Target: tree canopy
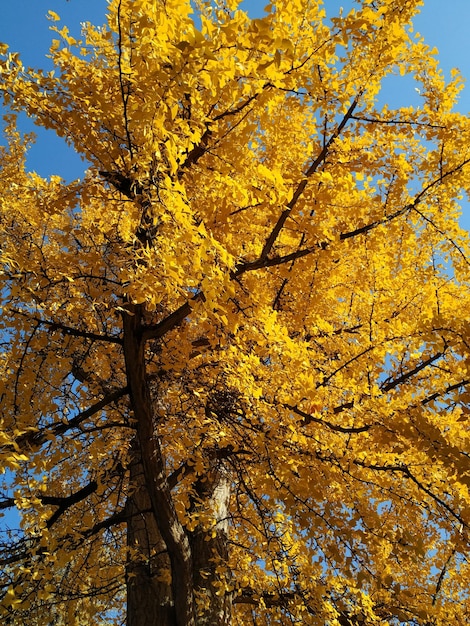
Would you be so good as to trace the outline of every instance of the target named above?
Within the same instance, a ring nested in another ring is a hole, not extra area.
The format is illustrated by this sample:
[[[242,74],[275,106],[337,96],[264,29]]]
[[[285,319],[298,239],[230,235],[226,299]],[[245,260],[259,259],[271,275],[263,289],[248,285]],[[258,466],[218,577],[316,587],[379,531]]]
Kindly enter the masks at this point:
[[[84,25],[81,40],[74,39],[52,11],[54,73],[24,67],[17,55],[1,47],[0,88],[6,108],[5,145],[0,151],[1,367],[0,464],[4,471],[0,510],[17,510],[22,522],[0,535],[0,616],[3,624],[126,624],[130,626],[273,625],[467,624],[470,618],[468,549],[470,516],[469,240],[459,225],[460,202],[470,186],[470,122],[453,110],[463,83],[457,71],[446,82],[434,53],[410,28],[419,0],[363,0],[340,16],[327,15],[321,0],[281,0],[268,6],[263,18],[253,19],[233,1],[111,0],[106,26]],[[82,180],[43,179],[25,165],[29,141],[16,128],[17,111],[59,134],[90,165]],[[421,90],[420,107],[394,108],[381,102],[383,80],[414,80]]]

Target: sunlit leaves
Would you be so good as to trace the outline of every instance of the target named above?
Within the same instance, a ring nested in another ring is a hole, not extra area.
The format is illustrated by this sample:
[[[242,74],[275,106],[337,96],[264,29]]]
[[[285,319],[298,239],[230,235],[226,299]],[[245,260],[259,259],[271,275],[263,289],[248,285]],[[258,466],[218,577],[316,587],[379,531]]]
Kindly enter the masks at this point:
[[[233,594],[233,623],[354,623],[465,623],[468,607],[469,444],[468,237],[458,224],[461,195],[470,188],[469,120],[451,111],[462,85],[457,71],[446,84],[435,55],[410,28],[420,1],[366,1],[333,20],[321,2],[278,2],[255,20],[234,4],[114,0],[106,27],[85,26],[79,41],[57,26],[51,52],[54,74],[24,68],[18,56],[1,47],[0,84],[6,105],[64,136],[90,166],[83,180],[67,184],[53,175],[47,180],[25,169],[27,138],[19,136],[13,115],[6,118],[6,144],[0,154],[1,338],[1,464],[7,471],[0,506],[22,511],[21,533],[5,545],[2,610],[21,623],[42,623],[45,606],[67,623],[79,612],[83,624],[106,618],[106,609],[121,610],[126,567],[134,560],[161,558],[161,544],[126,548],[125,523],[130,501],[147,488],[135,479],[135,400],[124,358],[130,316],[141,324],[132,341],[140,348],[156,437],[161,447],[172,506],[186,538],[213,546],[227,528],[228,544],[193,574],[203,581],[194,592],[199,613],[208,612],[212,599]],[[381,87],[386,76],[412,75],[421,91],[420,108],[381,106]],[[228,511],[216,495],[221,475],[231,485]],[[154,578],[167,587],[175,577],[166,560]]]

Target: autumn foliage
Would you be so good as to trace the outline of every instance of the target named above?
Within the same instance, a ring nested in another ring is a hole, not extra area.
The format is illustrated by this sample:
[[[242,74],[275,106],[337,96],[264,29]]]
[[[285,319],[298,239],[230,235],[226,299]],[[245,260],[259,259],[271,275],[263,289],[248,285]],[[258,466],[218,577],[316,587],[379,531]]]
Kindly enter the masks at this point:
[[[110,0],[107,26],[86,26],[77,41],[52,13],[54,74],[23,67],[19,57],[2,47],[0,86],[6,108],[6,145],[0,152],[1,367],[0,464],[4,472],[0,508],[8,513],[0,540],[0,622],[7,624],[107,624],[193,626],[302,624],[339,626],[380,624],[461,625],[470,623],[468,542],[470,518],[469,341],[469,241],[459,226],[460,201],[470,186],[470,121],[453,110],[463,82],[456,71],[446,82],[434,54],[409,26],[421,3],[416,0],[364,0],[338,17],[318,0],[285,0],[268,6],[263,18],[252,19],[234,3],[170,0]],[[70,182],[26,171],[27,141],[15,128],[18,110],[60,135],[90,165],[83,179]],[[398,90],[411,83],[420,87],[419,106],[387,107],[381,90],[384,79]]]

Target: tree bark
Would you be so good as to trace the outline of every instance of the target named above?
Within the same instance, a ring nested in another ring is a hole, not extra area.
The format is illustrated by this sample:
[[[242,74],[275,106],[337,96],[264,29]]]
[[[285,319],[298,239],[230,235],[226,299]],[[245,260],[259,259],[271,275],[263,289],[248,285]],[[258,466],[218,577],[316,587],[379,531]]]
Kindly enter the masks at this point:
[[[228,550],[229,510],[231,483],[229,474],[220,461],[216,461],[217,466],[204,477],[204,481],[197,481],[195,486],[196,500],[194,509],[210,510],[213,514],[214,526],[207,528],[197,527],[190,537],[190,541],[193,560],[193,578],[196,596],[199,607],[197,626],[226,626],[231,623],[232,607],[232,595],[230,591],[230,574],[228,570]]]
[[[129,304],[123,315],[123,346],[131,404],[136,424],[137,440],[141,456],[143,472],[143,480],[150,500],[151,512],[169,557],[171,576],[171,589],[175,612],[175,626],[195,626],[195,606],[192,562],[188,536],[177,516],[165,470],[165,465],[154,418],[150,391],[147,378],[145,358],[145,342],[142,335],[143,330],[142,319],[142,306]],[[133,626],[142,626],[135,621]]]
[[[164,578],[163,574],[170,571],[170,564],[165,544],[162,539],[152,512],[150,500],[146,487],[138,442],[134,440],[132,446],[132,459],[130,469],[130,485],[131,491],[126,506],[128,520],[127,527],[128,561],[126,571],[127,599],[127,617],[126,626],[176,626],[175,608],[173,604],[170,582]]]
[[[132,450],[132,462],[130,468],[131,491],[126,505],[129,558],[127,566],[127,626],[176,626],[176,617],[170,582],[161,574],[171,571],[166,547],[161,537],[151,509],[150,499],[145,486],[142,466],[138,444],[134,440]],[[196,618],[196,626],[230,626],[232,617],[232,594],[226,587],[231,582],[227,570],[229,525],[228,520],[231,482],[229,474],[223,467],[209,474],[209,480],[197,483],[198,503],[196,507],[213,511],[215,526],[211,529],[205,530],[198,528],[190,536],[195,596],[201,601],[202,608]]]
[[[223,460],[216,458],[208,459],[207,473],[194,481],[192,511],[210,512],[211,524],[201,524],[192,532],[188,532],[178,519],[166,473],[146,372],[144,339],[141,306],[128,304],[128,312],[123,315],[123,343],[129,391],[137,434],[132,444],[130,474],[130,490],[126,511],[128,517],[127,614],[127,626],[229,626],[231,622],[232,604],[228,566],[228,548],[229,508],[231,480]]]

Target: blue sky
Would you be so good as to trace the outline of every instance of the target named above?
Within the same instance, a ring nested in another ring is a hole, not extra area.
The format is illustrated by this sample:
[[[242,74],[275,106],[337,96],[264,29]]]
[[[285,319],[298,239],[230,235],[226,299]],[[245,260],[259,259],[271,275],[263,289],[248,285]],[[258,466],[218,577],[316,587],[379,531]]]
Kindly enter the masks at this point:
[[[63,24],[67,25],[73,35],[80,35],[80,23],[88,21],[98,24],[104,23],[107,6],[107,0],[12,0],[3,3],[0,25],[0,41],[8,44],[12,51],[19,52],[25,65],[52,69],[50,62],[46,57],[51,40],[55,35],[48,30],[51,24],[46,17],[48,10],[54,11],[61,16]],[[470,57],[467,53],[468,43],[468,25],[470,21],[470,0],[425,0],[425,5],[420,16],[416,20],[414,29],[422,34],[429,45],[439,49],[441,64],[447,76],[453,67],[457,67],[470,82]],[[85,165],[52,131],[44,131],[33,126],[31,122],[21,118],[21,128],[26,131],[34,130],[38,134],[36,145],[32,147],[28,161],[29,167],[45,177],[57,173],[68,180],[82,175]],[[352,0],[325,0],[326,14],[334,16],[342,5],[346,9],[352,4]],[[260,15],[267,0],[245,0],[242,6],[253,14]],[[470,111],[470,86],[466,86],[460,102],[459,110],[466,113]],[[409,102],[406,94],[400,94],[406,100],[400,104],[418,104],[418,95],[410,87]]]

